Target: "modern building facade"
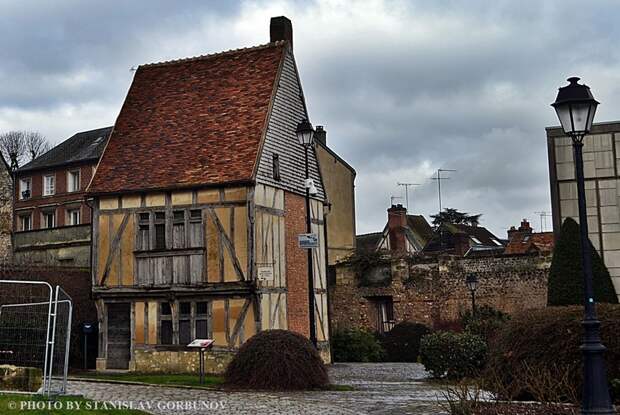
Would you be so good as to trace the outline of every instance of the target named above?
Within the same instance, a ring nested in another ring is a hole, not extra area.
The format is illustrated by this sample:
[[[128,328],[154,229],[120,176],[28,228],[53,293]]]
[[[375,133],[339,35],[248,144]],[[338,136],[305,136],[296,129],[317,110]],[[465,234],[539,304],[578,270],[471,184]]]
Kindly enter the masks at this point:
[[[304,148],[296,138],[296,127],[308,114],[293,53],[291,21],[283,16],[271,19],[270,44],[161,63],[139,66],[88,191],[93,207],[93,295],[97,305],[99,325],[98,369],[131,369],[139,371],[197,371],[199,355],[186,346],[196,337],[216,340],[206,367],[211,371],[221,371],[234,351],[258,330],[289,329],[310,336],[308,251],[299,246],[298,236],[306,232]],[[312,249],[313,313],[318,349],[329,360],[329,323],[327,315],[325,204],[326,194],[314,147],[309,148],[309,172],[317,191],[310,199],[312,233],[318,237],[317,246]]]
[[[589,236],[592,243],[601,255],[610,273],[616,292],[620,296],[620,173],[619,169],[620,159],[620,121],[594,124],[590,134],[584,138],[583,154]],[[561,127],[546,127],[551,198],[554,232],[557,238],[562,223],[568,216],[579,222],[577,194],[571,138],[564,135]]]
[[[37,264],[84,267],[90,266],[91,218],[91,209],[85,202],[85,190],[93,175],[95,168],[110,135],[112,126],[78,133],[22,167],[15,172],[13,230],[13,246],[15,261]]]

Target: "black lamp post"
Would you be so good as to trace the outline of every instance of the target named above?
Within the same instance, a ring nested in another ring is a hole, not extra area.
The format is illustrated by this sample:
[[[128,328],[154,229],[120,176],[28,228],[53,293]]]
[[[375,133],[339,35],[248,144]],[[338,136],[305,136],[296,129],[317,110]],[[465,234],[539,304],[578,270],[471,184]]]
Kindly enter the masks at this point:
[[[309,167],[308,156],[309,150],[313,143],[314,137],[314,130],[311,123],[305,119],[297,125],[296,133],[299,143],[304,146],[305,154],[305,193],[306,215],[306,229],[307,233],[312,233],[311,224],[310,195],[310,187],[313,186],[310,180],[309,173]],[[317,347],[314,306],[315,299],[314,294],[314,283],[312,249],[308,249],[307,257],[308,267],[308,296],[309,318],[310,341]]]
[[[572,77],[568,79],[569,85],[560,88],[556,100],[552,105],[556,112],[565,133],[572,138],[576,179],[577,183],[581,250],[584,285],[584,295],[585,309],[583,323],[584,333],[581,348],[583,359],[583,381],[582,414],[615,414],[609,392],[604,356],[605,347],[601,344],[600,333],[600,323],[597,318],[593,293],[593,278],[591,256],[591,247],[588,235],[588,230],[582,153],[584,136],[588,134],[591,128],[598,103],[593,97],[589,87],[578,83],[579,78]]]
[[[478,285],[478,281],[477,277],[475,273],[469,273],[466,277],[466,283],[469,290],[471,294],[472,304],[472,316],[475,317],[476,313],[475,297],[475,293],[477,289]]]

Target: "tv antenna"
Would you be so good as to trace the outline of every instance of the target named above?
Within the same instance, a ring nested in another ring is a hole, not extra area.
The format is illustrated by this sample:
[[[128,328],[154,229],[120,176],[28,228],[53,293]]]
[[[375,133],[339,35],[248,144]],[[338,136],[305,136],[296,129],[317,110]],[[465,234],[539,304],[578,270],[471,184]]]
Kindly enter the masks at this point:
[[[448,169],[438,169],[437,172],[437,177],[430,178],[433,180],[436,180],[438,184],[438,189],[439,209],[439,213],[443,212],[442,211],[442,206],[441,187],[441,181],[444,180],[448,180],[451,178],[447,177],[442,177],[441,174],[443,172],[455,172],[458,170]]]
[[[421,184],[413,183],[407,183],[397,182],[398,187],[399,186],[403,186],[405,189],[406,207],[409,212],[409,203],[408,192],[408,188],[414,186],[418,186]]]
[[[543,211],[538,211],[534,213],[540,216],[540,232],[545,232],[546,227],[547,223],[546,218],[552,216],[551,212]],[[544,226],[543,224],[544,222]]]

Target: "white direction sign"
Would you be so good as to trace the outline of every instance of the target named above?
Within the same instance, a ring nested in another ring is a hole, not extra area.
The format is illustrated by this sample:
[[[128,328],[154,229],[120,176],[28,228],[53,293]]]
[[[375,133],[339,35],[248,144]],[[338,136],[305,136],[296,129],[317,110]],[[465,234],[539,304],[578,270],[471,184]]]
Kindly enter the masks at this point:
[[[313,233],[306,233],[304,234],[299,234],[298,237],[298,243],[300,248],[307,249],[318,248],[319,244],[319,239],[317,234]]]

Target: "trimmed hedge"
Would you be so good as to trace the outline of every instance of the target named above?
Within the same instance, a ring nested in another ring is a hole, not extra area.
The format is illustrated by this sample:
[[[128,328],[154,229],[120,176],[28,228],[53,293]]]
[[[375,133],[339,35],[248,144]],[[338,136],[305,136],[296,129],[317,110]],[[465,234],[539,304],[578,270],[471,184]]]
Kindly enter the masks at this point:
[[[331,344],[333,357],[336,362],[378,362],[383,360],[385,353],[378,340],[372,333],[359,329],[345,329],[333,333],[331,340]]]
[[[329,383],[327,370],[318,352],[309,340],[300,334],[284,330],[268,330],[260,332],[246,341],[241,347],[229,365],[225,373],[225,385],[232,388],[267,390],[304,390],[322,388],[326,387]]]
[[[562,225],[560,235],[554,250],[548,285],[548,305],[553,306],[576,305],[583,304],[584,297],[579,224],[571,218],[567,218]],[[592,255],[594,299],[598,303],[618,304],[618,299],[611,278],[607,269],[596,249],[590,243]]]
[[[422,337],[420,352],[420,359],[426,370],[435,378],[461,379],[465,377],[474,377],[478,375],[485,365],[487,354],[487,347],[486,343],[482,337],[466,332],[462,333],[446,332],[436,332]]]
[[[544,373],[546,377],[560,379],[565,377],[566,389],[562,395],[566,401],[572,395],[580,396],[582,384],[582,357],[580,347],[583,331],[581,325],[584,310],[580,305],[567,307],[550,307],[543,309],[526,311],[512,317],[492,339],[489,345],[490,350],[487,368],[484,373],[485,388],[500,394],[503,398],[530,399],[537,394],[531,390],[531,380],[528,375]],[[597,306],[598,317],[601,322],[601,335],[603,344],[608,348],[605,357],[609,381],[620,378],[620,306],[616,305],[601,304]],[[615,395],[616,402],[620,400],[620,396]]]
[[[382,336],[380,340],[382,346],[385,350],[386,356],[386,361],[395,362],[417,362],[419,354],[421,338],[432,331],[425,325],[409,321],[404,321],[394,326],[389,332]]]

